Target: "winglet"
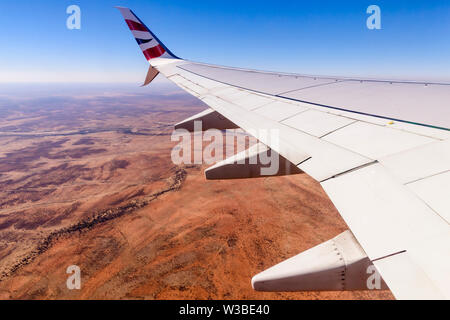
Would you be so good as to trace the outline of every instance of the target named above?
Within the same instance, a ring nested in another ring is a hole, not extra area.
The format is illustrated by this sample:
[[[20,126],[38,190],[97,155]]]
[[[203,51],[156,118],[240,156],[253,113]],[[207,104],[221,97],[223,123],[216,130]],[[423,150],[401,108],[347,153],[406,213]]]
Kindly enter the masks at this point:
[[[146,59],[149,61],[152,59],[161,57],[166,58],[180,59],[172,53],[150,30],[134,13],[133,11],[128,8],[122,7],[115,7],[120,11],[126,22],[136,41],[140,47]]]
[[[140,86],[143,87],[151,83],[156,77],[159,73],[159,71],[157,69],[150,65],[146,78],[143,85]]]

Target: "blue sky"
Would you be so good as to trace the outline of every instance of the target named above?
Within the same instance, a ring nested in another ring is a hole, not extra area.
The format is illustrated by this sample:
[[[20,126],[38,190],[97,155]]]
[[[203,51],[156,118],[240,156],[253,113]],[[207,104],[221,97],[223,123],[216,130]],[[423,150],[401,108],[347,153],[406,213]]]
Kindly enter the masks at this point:
[[[0,82],[122,82],[139,83],[143,81],[148,64],[141,53],[115,5],[130,7],[175,54],[186,59],[222,65],[298,73],[416,79],[450,80],[450,4],[448,0],[419,1],[413,0],[361,1],[243,1],[229,0],[225,1],[119,0],[78,1],[53,0],[43,1],[29,0],[13,1],[1,0],[0,5]],[[366,26],[367,8],[371,3],[381,7],[382,30],[368,30]],[[81,30],[67,30],[66,25],[66,9],[71,3],[81,7]]]

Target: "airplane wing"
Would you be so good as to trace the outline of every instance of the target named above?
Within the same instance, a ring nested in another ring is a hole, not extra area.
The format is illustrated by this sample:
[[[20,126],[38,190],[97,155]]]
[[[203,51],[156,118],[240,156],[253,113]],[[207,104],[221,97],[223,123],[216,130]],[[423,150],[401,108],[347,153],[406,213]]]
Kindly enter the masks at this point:
[[[396,81],[303,75],[257,71],[217,66],[183,60],[172,54],[128,8],[119,8],[150,65],[149,75],[161,73],[181,88],[204,102],[210,109],[178,124],[178,128],[189,127],[194,120],[202,120],[206,127],[228,128],[239,127],[255,136],[259,142],[275,151],[294,166],[319,181],[345,221],[351,231],[279,264],[255,276],[251,282],[256,290],[349,290],[360,289],[367,284],[368,266],[374,266],[397,299],[450,299],[450,83]],[[215,177],[227,178],[230,167],[230,161],[213,166]],[[278,131],[279,139],[276,143],[263,134],[258,133],[259,129]]]

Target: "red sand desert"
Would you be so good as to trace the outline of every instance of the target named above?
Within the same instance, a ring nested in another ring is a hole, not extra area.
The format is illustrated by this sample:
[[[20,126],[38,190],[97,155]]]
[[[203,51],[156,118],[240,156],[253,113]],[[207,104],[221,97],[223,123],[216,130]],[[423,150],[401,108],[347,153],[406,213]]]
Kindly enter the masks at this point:
[[[305,174],[247,180],[206,181],[203,174],[204,166],[190,165],[177,166],[172,163],[170,153],[175,143],[169,140],[173,124],[205,108],[196,100],[171,89],[161,92],[145,88],[143,93],[121,94],[110,92],[74,97],[61,95],[35,98],[0,100],[0,290],[0,299],[393,299],[390,291],[269,293],[255,292],[251,287],[251,277],[262,270],[331,238],[348,228],[320,186]],[[79,265],[82,275],[82,290],[68,290],[66,268],[71,265]]]

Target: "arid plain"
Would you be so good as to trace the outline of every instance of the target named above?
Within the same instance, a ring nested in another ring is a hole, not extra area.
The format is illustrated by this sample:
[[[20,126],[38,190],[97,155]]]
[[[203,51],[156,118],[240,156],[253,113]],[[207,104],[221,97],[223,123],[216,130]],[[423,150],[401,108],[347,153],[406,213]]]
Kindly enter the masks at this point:
[[[176,143],[170,140],[173,124],[206,108],[199,101],[173,88],[160,83],[146,88],[136,89],[102,86],[77,91],[66,87],[56,90],[29,89],[25,84],[11,91],[3,88],[0,97],[0,299],[393,299],[390,291],[270,293],[254,292],[249,279],[255,274],[287,258],[333,237],[347,229],[345,224],[319,184],[304,174],[248,180],[206,181],[203,174],[204,165],[174,165],[171,160],[171,150]],[[81,266],[82,286],[80,290],[69,290],[66,286],[66,268],[71,265]]]

